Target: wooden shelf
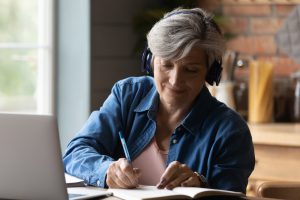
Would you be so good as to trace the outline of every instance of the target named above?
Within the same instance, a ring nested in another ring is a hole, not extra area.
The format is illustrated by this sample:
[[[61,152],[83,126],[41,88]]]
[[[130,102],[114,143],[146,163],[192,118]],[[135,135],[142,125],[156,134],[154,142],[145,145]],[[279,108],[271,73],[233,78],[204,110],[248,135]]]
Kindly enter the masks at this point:
[[[300,0],[218,0],[220,3],[225,4],[299,4],[300,2]]]

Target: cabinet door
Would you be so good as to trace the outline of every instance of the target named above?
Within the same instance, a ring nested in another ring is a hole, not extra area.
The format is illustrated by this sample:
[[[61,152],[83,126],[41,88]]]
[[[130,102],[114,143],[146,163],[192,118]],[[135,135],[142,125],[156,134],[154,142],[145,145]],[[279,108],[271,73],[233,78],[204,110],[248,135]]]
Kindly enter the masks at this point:
[[[253,173],[250,178],[256,180],[272,180],[293,181],[300,181],[300,147],[277,146],[273,145],[261,145],[255,144],[256,165]]]

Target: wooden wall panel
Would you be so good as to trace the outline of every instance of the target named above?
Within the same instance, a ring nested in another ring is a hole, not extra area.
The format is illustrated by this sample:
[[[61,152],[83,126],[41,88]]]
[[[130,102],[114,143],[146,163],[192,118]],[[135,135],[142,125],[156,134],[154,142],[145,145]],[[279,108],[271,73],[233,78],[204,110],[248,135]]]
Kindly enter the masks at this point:
[[[123,25],[95,25],[92,29],[93,37],[92,44],[92,56],[97,58],[93,58],[98,61],[102,57],[114,57],[118,60],[118,57],[127,58],[132,57],[134,53],[134,46],[136,42],[136,35],[132,29],[130,25],[121,24]]]
[[[134,48],[137,38],[133,28],[133,16],[142,11],[142,9],[147,7],[152,4],[151,0],[130,0],[132,1],[116,0],[113,1],[109,0],[92,0],[91,3],[91,81],[91,110],[98,109],[109,94],[114,83],[119,80],[131,76],[136,76],[141,75],[140,68],[140,57],[141,53],[134,53]]]
[[[141,74],[140,69],[140,61],[137,59],[122,59],[110,60],[100,59],[94,62],[94,73],[92,74],[93,86],[95,92],[99,92],[99,91],[107,89],[110,91],[111,88],[115,82],[126,77],[139,75]]]

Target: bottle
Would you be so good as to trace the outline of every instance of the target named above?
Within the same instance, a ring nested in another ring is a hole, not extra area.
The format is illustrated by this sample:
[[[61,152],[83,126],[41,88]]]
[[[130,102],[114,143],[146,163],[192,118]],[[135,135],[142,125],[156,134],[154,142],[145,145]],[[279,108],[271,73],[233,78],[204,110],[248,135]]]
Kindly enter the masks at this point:
[[[300,122],[300,71],[293,73],[292,76],[296,81],[296,83],[294,95],[294,104],[293,108],[294,106],[293,113],[293,121],[296,122]]]

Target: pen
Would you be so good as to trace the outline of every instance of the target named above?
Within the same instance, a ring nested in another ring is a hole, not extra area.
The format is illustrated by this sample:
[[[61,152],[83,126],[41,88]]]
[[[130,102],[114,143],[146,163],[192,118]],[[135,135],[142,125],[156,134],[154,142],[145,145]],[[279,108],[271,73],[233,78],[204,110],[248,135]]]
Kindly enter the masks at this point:
[[[119,130],[119,134],[122,145],[126,158],[129,162],[130,164],[131,162],[131,160],[127,146],[122,132],[120,131]]]

